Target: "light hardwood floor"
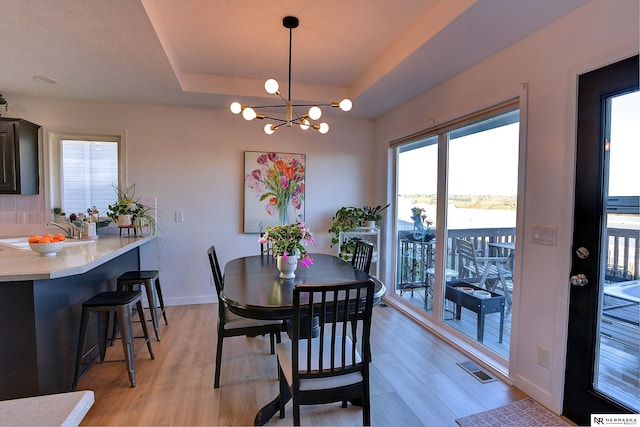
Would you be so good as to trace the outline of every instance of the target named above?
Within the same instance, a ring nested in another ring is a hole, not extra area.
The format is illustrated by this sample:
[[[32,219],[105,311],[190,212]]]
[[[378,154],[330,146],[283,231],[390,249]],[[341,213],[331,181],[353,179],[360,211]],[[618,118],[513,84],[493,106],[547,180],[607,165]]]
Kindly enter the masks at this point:
[[[217,308],[214,304],[167,307],[170,325],[161,325],[162,340],[152,342],[156,358],[151,360],[145,348],[136,357],[137,387],[131,389],[123,362],[95,364],[79,382],[78,390],[94,390],[95,403],[81,425],[252,425],[256,412],[276,396],[278,390],[276,356],[270,355],[268,337],[238,337],[225,339],[220,389],[213,389]],[[375,307],[373,317],[372,336],[371,395],[372,403],[371,418],[373,426],[457,426],[454,419],[500,406],[527,397],[524,393],[498,380],[483,384],[455,364],[466,359],[463,355],[393,308],[389,307]],[[361,408],[350,406],[345,409],[336,404],[302,406],[301,419],[303,425],[362,425]],[[293,425],[290,402],[286,409],[286,418],[280,419],[277,415],[266,425]],[[108,357],[122,358],[121,344],[109,348]]]

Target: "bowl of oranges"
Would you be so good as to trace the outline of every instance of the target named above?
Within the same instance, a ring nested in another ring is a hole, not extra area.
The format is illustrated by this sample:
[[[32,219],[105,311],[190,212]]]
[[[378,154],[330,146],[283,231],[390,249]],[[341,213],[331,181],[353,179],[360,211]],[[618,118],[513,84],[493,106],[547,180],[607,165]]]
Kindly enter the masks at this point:
[[[30,248],[41,256],[55,256],[64,246],[66,238],[63,234],[57,234],[53,235],[49,234],[45,234],[41,236],[39,235],[30,236],[28,240]]]

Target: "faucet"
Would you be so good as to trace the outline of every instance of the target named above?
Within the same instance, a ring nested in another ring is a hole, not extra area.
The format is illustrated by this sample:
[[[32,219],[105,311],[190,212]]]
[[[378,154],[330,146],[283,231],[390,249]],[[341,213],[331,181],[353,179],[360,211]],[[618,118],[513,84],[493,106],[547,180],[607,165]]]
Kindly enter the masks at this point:
[[[81,230],[72,223],[70,222],[66,222],[67,226],[62,225],[55,222],[50,222],[46,225],[49,226],[54,226],[59,228],[63,230],[67,235],[67,237],[74,239],[79,239],[81,236]],[[77,232],[77,237],[76,235]]]

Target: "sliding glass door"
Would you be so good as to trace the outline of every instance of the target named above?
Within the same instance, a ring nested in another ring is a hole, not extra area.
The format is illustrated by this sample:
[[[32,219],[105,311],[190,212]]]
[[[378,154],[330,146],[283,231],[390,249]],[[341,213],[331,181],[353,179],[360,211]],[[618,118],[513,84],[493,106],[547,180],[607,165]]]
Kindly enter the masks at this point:
[[[514,110],[450,132],[448,153],[447,236],[447,259],[445,277],[449,289],[445,288],[445,309],[443,319],[445,323],[508,359],[509,351],[515,251],[516,217],[518,178],[519,138],[518,110]],[[461,287],[471,294],[459,295]],[[479,301],[476,296],[484,298]]]
[[[423,313],[430,320],[482,344],[488,349],[508,360],[514,273],[517,199],[520,139],[518,102],[515,100],[467,119],[463,119],[395,145],[396,173],[396,251],[395,292],[398,303]]]

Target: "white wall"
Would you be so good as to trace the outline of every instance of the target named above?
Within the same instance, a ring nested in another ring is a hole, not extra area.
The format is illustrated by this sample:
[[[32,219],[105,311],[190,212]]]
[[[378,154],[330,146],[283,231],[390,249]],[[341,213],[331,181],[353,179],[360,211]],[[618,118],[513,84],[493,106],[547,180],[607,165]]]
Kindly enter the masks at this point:
[[[225,110],[78,102],[5,95],[10,99],[10,110],[5,117],[20,117],[41,125],[45,136],[50,131],[66,131],[122,133],[126,139],[128,184],[135,183],[137,196],[156,196],[160,218],[160,233],[156,243],[145,249],[143,256],[144,268],[161,268],[164,301],[170,305],[215,301],[215,289],[211,284],[206,249],[215,243],[222,264],[234,257],[258,254],[257,234],[243,234],[243,185],[244,151],[268,151],[306,153],[306,222],[316,234],[318,243],[312,251],[330,253],[328,229],[333,215],[341,206],[373,203],[371,177],[373,154],[370,148],[373,137],[373,124],[369,121],[328,117],[331,128],[329,134],[305,133],[298,128],[282,129],[272,136],[265,135],[259,123],[249,123]],[[41,194],[37,196],[0,196],[0,236],[28,235],[40,232],[50,217],[50,207],[44,207],[44,182],[41,178]],[[16,224],[16,212],[27,212],[27,224]],[[184,211],[184,223],[176,223],[173,216],[176,211]]]
[[[521,274],[515,296],[512,331],[511,372],[515,385],[557,412],[561,411],[565,356],[572,222],[573,180],[575,145],[575,116],[576,76],[638,52],[638,0],[594,0],[585,6],[535,34],[449,80],[376,121],[376,144],[378,151],[378,167],[387,168],[387,143],[395,137],[423,128],[451,119],[518,95],[521,83],[528,82],[528,130],[526,170],[525,213],[520,226],[524,226],[524,240],[521,252]],[[558,227],[558,245],[554,247],[530,244],[531,225],[548,225]],[[550,369],[539,366],[536,361],[538,346],[551,350]],[[389,189],[385,184],[376,189],[379,195],[387,194]]]

